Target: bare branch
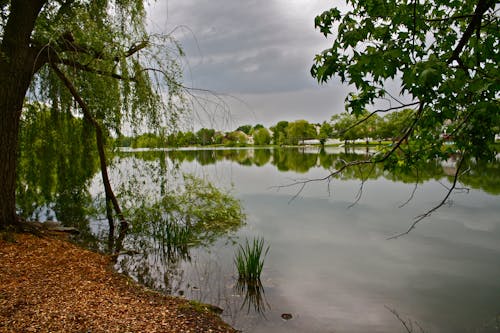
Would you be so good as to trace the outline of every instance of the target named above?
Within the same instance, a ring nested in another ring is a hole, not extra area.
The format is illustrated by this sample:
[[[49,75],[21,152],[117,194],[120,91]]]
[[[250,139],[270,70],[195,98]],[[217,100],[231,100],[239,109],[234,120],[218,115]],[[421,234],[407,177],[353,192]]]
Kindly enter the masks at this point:
[[[305,182],[304,181],[301,185],[300,189],[296,192],[294,196],[292,196],[292,198],[288,201],[288,205],[289,204],[295,200],[300,194],[304,189],[307,183]]]
[[[415,180],[415,184],[410,196],[407,200],[407,201],[400,205],[398,208],[402,208],[408,204],[414,197],[415,194],[418,187],[419,175],[418,168],[416,169],[417,175],[417,179]]]
[[[398,320],[403,326],[405,328],[406,332],[411,333],[413,332],[413,329],[411,328],[411,324],[409,324],[403,319],[401,317],[397,311],[393,309],[388,307],[389,306],[383,306],[392,313]]]
[[[364,186],[370,175],[371,175],[375,168],[375,164],[373,163],[372,162],[372,167],[368,173],[366,177],[363,177],[359,188],[357,193],[355,201],[348,206],[348,210],[358,204],[359,201],[361,200],[363,193]],[[360,170],[361,172],[361,166],[357,166]]]
[[[413,324],[411,320],[404,320],[396,310],[391,308],[387,306],[384,306],[387,310],[393,314],[403,326],[405,329],[407,333],[414,333],[413,326]],[[419,329],[421,333],[424,333],[424,331],[422,327],[417,323],[419,322],[415,322],[415,324]]]
[[[419,102],[412,102],[414,103],[403,104],[399,106],[395,107],[391,107],[386,109],[378,109],[374,111],[373,111],[368,115],[342,131],[341,133],[344,133],[357,126],[368,120],[370,118],[377,113],[383,113],[395,110],[401,109],[406,107],[415,106],[421,103]]]
[[[435,206],[426,212],[416,217],[414,221],[406,231],[390,237],[389,236],[388,240],[395,239],[407,234],[413,230],[419,222],[428,217],[434,212],[447,203],[449,197],[456,187],[460,173],[460,170],[465,159],[465,155],[462,155],[457,167],[451,187],[448,190],[445,196],[438,205]]]

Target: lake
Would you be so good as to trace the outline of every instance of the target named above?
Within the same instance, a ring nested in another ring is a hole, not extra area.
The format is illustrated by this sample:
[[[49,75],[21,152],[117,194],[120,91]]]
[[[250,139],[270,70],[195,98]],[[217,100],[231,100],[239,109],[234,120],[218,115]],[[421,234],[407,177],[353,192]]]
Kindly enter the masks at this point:
[[[381,167],[354,168],[336,179],[320,181],[341,163],[373,152],[363,149],[348,151],[340,148],[310,148],[256,149],[250,148],[122,152],[115,159],[110,173],[117,192],[144,193],[153,196],[168,187],[176,189],[183,174],[191,174],[210,181],[240,200],[247,221],[243,226],[230,228],[207,241],[191,244],[180,250],[172,251],[142,235],[137,236],[141,243],[126,242],[126,247],[135,245],[138,254],[120,256],[116,268],[144,284],[161,291],[216,305],[224,310],[222,316],[227,322],[245,332],[407,332],[406,325],[414,332],[499,332],[500,314],[500,161],[481,166],[471,164],[460,187],[445,205],[421,222],[409,234],[393,239],[389,238],[407,231],[415,217],[428,211],[442,200],[453,179],[454,161],[427,164],[418,171],[392,174]],[[259,286],[252,288],[239,284],[233,260],[237,245],[262,236],[269,248]],[[98,172],[85,183],[89,195],[69,195],[92,205],[103,194]],[[36,215],[62,215],[61,203],[45,203]],[[90,232],[103,238],[107,230],[107,221],[90,219]],[[147,250],[136,244],[155,245]],[[132,188],[123,186],[133,180]],[[302,189],[300,183],[305,180],[309,180]]]
[[[331,149],[321,152],[316,148],[302,149],[284,149],[194,150],[158,152],[158,158],[182,170],[210,180],[219,186],[232,189],[232,194],[240,200],[247,216],[246,225],[210,245],[190,248],[189,259],[169,264],[154,255],[147,257],[148,267],[131,258],[123,258],[117,267],[156,288],[192,299],[214,304],[224,309],[222,316],[226,321],[245,332],[405,332],[402,321],[419,331],[419,326],[426,332],[497,332],[500,300],[500,209],[498,191],[499,180],[498,165],[488,172],[472,170],[489,181],[483,186],[471,177],[469,188],[453,194],[450,202],[420,223],[409,234],[392,240],[387,239],[408,229],[415,216],[426,212],[442,200],[451,182],[450,171],[454,164],[431,166],[422,171],[415,191],[414,176],[409,175],[396,177],[382,170],[362,170],[335,180],[310,182],[301,190],[300,186],[287,186],[299,180],[323,178],[338,159],[368,153],[363,149],[345,154],[344,150]],[[237,274],[233,261],[236,243],[262,236],[270,249],[265,261],[261,287],[248,293],[237,285]],[[149,278],[139,277],[136,267],[146,269]],[[122,159],[138,159],[137,154],[122,154]]]

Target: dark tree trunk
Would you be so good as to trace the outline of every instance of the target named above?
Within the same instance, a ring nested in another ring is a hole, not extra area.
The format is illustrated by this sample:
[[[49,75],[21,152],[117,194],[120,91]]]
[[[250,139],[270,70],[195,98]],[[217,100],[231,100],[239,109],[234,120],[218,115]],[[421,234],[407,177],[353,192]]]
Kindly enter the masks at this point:
[[[14,82],[16,76],[8,76],[12,74],[5,70],[5,66],[0,65],[0,229],[5,229],[16,225],[17,220],[16,215],[15,197],[16,179],[17,149],[19,126],[21,110],[24,98],[27,88],[23,89],[15,87],[18,81]]]
[[[0,49],[0,229],[5,229],[17,225],[15,193],[16,185],[16,174],[18,139],[19,127],[22,108],[25,96],[34,75],[42,64],[35,62],[36,52],[30,42],[31,34],[40,11],[46,0],[12,0],[8,21],[4,29]]]

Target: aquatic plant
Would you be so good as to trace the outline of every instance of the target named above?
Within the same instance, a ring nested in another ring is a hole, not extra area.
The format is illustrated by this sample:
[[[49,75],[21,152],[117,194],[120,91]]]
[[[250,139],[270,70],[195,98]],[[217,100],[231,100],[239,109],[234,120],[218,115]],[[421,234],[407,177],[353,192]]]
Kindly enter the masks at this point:
[[[234,262],[238,271],[239,279],[250,282],[259,282],[264,263],[265,258],[269,250],[269,246],[264,250],[264,238],[254,238],[251,244],[246,238],[244,246],[240,244],[235,254]]]

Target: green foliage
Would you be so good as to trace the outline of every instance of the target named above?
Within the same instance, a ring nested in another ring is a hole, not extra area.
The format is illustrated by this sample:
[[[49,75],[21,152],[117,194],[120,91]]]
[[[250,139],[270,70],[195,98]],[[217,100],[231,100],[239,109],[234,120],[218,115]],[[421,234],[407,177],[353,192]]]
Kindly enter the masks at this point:
[[[286,130],[287,143],[291,145],[296,145],[302,140],[311,139],[315,139],[317,136],[316,128],[311,124],[305,120],[297,120],[297,121],[289,123]]]
[[[252,131],[255,131],[263,128],[265,127],[261,124],[257,124],[253,127]]]
[[[394,112],[390,113],[383,117],[383,120],[378,124],[377,128],[378,136],[383,139],[391,139],[393,142],[402,137],[406,131],[409,127],[411,120],[415,115],[415,111],[411,109],[405,109],[398,112]]]
[[[332,138],[334,133],[333,132],[334,130],[332,125],[328,122],[324,121],[321,126],[320,129],[318,136],[319,139],[321,140],[325,140],[329,138]]]
[[[72,99],[65,87],[56,77],[50,67],[49,61],[58,66],[72,82],[81,96],[88,105],[93,117],[109,130],[120,134],[124,122],[136,128],[156,128],[161,124],[174,127],[184,109],[185,99],[180,81],[183,73],[177,61],[183,53],[178,44],[170,35],[147,35],[145,27],[145,10],[143,1],[128,0],[112,1],[87,1],[77,0],[62,4],[56,2],[45,5],[39,15],[32,36],[32,45],[43,46],[38,57],[41,59],[46,56],[44,52],[49,52],[46,65],[36,74],[32,87],[37,99],[50,102],[54,110],[76,113]]]
[[[122,135],[120,135],[115,141],[115,146],[120,147],[131,147],[133,142],[133,137],[126,136]]]
[[[227,134],[223,140],[223,144],[227,146],[245,146],[248,140],[247,136],[244,132],[236,130],[238,131],[231,132]]]
[[[270,128],[273,133],[273,138],[272,140],[275,145],[282,145],[287,143],[287,128],[289,123],[286,121],[280,121],[274,126]]]
[[[238,131],[240,131],[248,135],[250,135],[250,133],[252,129],[252,125],[243,125],[239,127],[235,130]]]
[[[151,133],[145,133],[135,137],[132,141],[131,146],[134,148],[156,148],[163,147],[166,145],[165,144],[161,138],[161,137],[155,134]]]
[[[234,262],[238,271],[239,279],[249,282],[256,282],[260,280],[260,276],[264,265],[265,258],[269,250],[269,246],[264,250],[264,238],[254,238],[251,244],[246,238],[244,246],[240,244],[235,254]]]
[[[202,145],[202,146],[209,145],[213,144],[214,142],[215,130],[213,129],[202,128],[196,132],[197,139],[198,143]]]
[[[270,144],[271,140],[271,135],[269,131],[265,128],[262,127],[254,131],[253,134],[254,144],[257,145],[266,145]]]
[[[409,141],[417,142],[411,153],[400,156],[410,164],[409,156],[418,156],[423,159],[438,156],[445,159],[454,153],[446,149],[446,140],[439,139],[444,127],[448,127],[448,134],[452,136],[457,149],[466,155],[488,160],[494,158],[494,135],[500,131],[500,106],[498,102],[499,72],[498,65],[500,58],[498,51],[500,29],[495,0],[474,0],[452,1],[429,0],[417,1],[403,0],[348,0],[349,9],[343,12],[335,8],[324,12],[315,19],[315,25],[326,38],[336,32],[332,46],[316,56],[310,73],[322,83],[336,77],[354,87],[357,91],[346,98],[346,110],[354,116],[361,116],[368,105],[374,105],[379,99],[391,100],[395,105],[390,109],[403,109],[411,106],[418,107],[398,130],[408,129],[404,133]],[[409,98],[410,103],[401,102],[385,89],[388,83],[397,78],[401,79],[401,93]]]
[[[18,214],[22,217],[29,220],[39,220],[43,218],[56,219],[66,225],[75,227],[87,235],[90,231],[88,225],[88,217],[90,210],[91,197],[87,187],[98,168],[97,154],[94,149],[95,144],[93,128],[81,118],[74,117],[70,113],[62,114],[42,104],[33,103],[25,105],[21,123],[18,161],[17,166],[17,180],[16,193]]]
[[[183,186],[166,192],[156,200],[148,196],[141,197],[138,193],[133,193],[133,200],[123,200],[129,203],[127,211],[132,227],[132,233],[142,236],[150,236],[177,250],[196,244],[203,244],[211,242],[221,235],[240,227],[246,217],[241,208],[240,202],[228,193],[221,190],[205,180],[189,175],[183,175],[184,182]]]

